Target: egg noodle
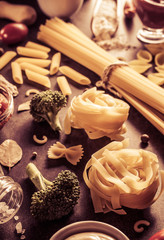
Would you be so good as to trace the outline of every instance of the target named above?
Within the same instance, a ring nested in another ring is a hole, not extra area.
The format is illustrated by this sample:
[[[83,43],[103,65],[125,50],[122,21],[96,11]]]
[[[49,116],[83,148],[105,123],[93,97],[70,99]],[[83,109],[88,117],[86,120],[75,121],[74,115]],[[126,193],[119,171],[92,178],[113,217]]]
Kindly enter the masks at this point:
[[[129,143],[129,139],[125,139],[121,142],[114,141],[110,143],[92,155],[91,158],[86,165],[83,174],[84,180],[87,186],[89,187],[94,208],[96,213],[101,212],[106,213],[112,211],[116,213],[121,215],[126,214],[126,211],[122,208],[126,207],[136,209],[144,209],[148,207],[156,201],[164,190],[164,171],[159,169],[159,165],[157,156],[153,153],[142,149],[127,149]]]
[[[69,108],[65,118],[64,125],[64,130],[66,134],[71,134],[71,127],[79,129],[84,129],[90,139],[94,139],[99,138],[105,136],[116,139],[118,137],[122,134],[126,132],[126,128],[124,122],[127,120],[129,112],[129,105],[125,102],[119,99],[117,99],[109,95],[104,93],[104,90],[98,90],[94,87],[84,92],[83,94],[73,98],[71,102],[71,106]]]

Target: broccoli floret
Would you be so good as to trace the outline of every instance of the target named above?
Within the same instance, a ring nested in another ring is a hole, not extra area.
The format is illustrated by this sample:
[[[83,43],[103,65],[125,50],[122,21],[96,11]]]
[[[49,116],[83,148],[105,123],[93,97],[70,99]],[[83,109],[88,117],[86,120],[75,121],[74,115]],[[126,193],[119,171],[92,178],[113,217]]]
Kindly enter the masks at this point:
[[[30,113],[33,117],[36,122],[40,122],[47,121],[51,127],[54,131],[59,131],[61,130],[61,126],[59,118],[59,112],[62,108],[66,106],[67,100],[65,96],[60,92],[59,91],[45,90],[47,91],[42,91],[39,93],[34,95],[31,100],[30,103]]]
[[[38,190],[32,196],[31,201],[31,205],[30,210],[32,215],[39,220],[43,221],[44,220],[53,220],[61,218],[69,214],[77,203],[80,195],[80,188],[78,179],[75,173],[68,170],[62,171],[60,172],[53,182],[49,181],[45,179],[37,168],[33,163],[29,163],[26,168],[27,174]]]

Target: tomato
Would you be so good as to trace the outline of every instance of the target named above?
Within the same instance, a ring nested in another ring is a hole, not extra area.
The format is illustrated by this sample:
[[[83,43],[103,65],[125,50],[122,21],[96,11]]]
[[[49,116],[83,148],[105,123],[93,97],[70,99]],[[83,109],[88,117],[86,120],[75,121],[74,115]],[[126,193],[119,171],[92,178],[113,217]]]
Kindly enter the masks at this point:
[[[18,43],[23,40],[24,40],[28,33],[28,29],[26,25],[21,23],[10,23],[6,25],[1,29],[0,34],[0,41],[1,39],[3,43],[7,44],[11,45],[9,44],[14,44]]]
[[[151,240],[164,240],[164,229],[156,233],[150,238],[148,239]]]

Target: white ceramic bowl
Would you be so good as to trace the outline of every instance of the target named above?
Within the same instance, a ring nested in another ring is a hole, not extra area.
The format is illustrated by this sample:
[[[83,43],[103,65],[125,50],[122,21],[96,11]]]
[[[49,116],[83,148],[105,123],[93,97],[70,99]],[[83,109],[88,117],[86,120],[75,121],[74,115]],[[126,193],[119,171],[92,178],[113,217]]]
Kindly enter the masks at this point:
[[[75,234],[85,232],[97,232],[105,234],[116,239],[117,240],[129,240],[129,238],[123,233],[118,229],[108,224],[102,222],[96,221],[81,221],[79,222],[73,223],[64,227],[55,233],[50,239],[51,240],[63,240]]]
[[[78,11],[81,7],[83,3],[83,0],[37,0],[39,6],[43,13],[51,18],[56,16],[57,17],[70,17]]]

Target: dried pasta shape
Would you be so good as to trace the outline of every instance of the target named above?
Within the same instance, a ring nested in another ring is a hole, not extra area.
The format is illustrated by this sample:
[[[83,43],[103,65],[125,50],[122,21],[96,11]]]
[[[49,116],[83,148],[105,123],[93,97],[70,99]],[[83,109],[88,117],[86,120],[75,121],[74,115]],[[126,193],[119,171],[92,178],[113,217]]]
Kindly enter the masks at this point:
[[[153,58],[151,53],[149,51],[145,50],[139,50],[137,54],[137,58],[140,60],[142,60],[146,62],[151,62]]]
[[[163,73],[161,72],[157,73],[152,73],[148,75],[148,79],[156,84],[160,86],[164,84],[164,71]]]
[[[48,150],[48,157],[51,159],[57,159],[63,157],[65,154],[66,147],[61,143],[59,142],[57,142],[51,146]]]
[[[161,52],[164,51],[164,43],[159,43],[157,44],[146,44],[144,45],[146,49],[149,49],[147,50],[153,54],[151,55],[156,55],[156,54]]]
[[[155,55],[154,61],[156,65],[157,66],[164,67],[164,51],[162,52],[161,52]]]
[[[67,148],[61,143],[59,142],[57,142],[51,146],[48,150],[48,157],[51,159],[58,159],[64,157],[72,164],[75,165],[79,162],[83,155],[83,150],[82,145],[78,145]]]
[[[123,101],[119,99],[114,98],[108,94],[104,94],[104,91],[98,90],[94,87],[84,92],[83,94],[73,98],[71,102],[71,106],[69,108],[65,118],[64,125],[64,130],[66,134],[71,134],[71,127],[78,129],[84,129],[87,134],[89,138],[94,139],[99,138],[105,136],[115,139],[123,134],[126,130],[124,122],[125,122],[128,116],[129,109],[129,105]]]
[[[79,163],[81,158],[82,158],[83,154],[83,150],[82,145],[76,145],[78,146],[73,146],[67,149],[66,148],[65,155],[66,159],[72,164],[75,165],[77,165],[78,161]]]
[[[150,64],[147,62],[143,60],[139,59],[134,59],[136,60],[133,60],[129,62],[129,66],[139,73],[141,74],[145,72],[150,68],[152,67],[152,64]]]
[[[30,100],[23,103],[18,106],[18,112],[23,111],[30,110],[30,101]]]
[[[87,163],[84,170],[83,175],[84,180],[87,186],[89,187],[94,208],[95,212],[101,212],[106,213],[112,211],[119,214],[126,214],[124,207],[135,209],[143,209],[148,207],[156,201],[160,196],[164,190],[164,171],[159,169],[159,164],[157,156],[152,152],[141,149],[124,149],[127,145],[126,139],[121,142],[123,147],[121,148],[120,142],[110,143],[104,147],[93,154],[90,159]],[[118,150],[116,145],[118,144]]]
[[[163,66],[155,67],[155,70],[160,73],[164,73],[164,64]]]

